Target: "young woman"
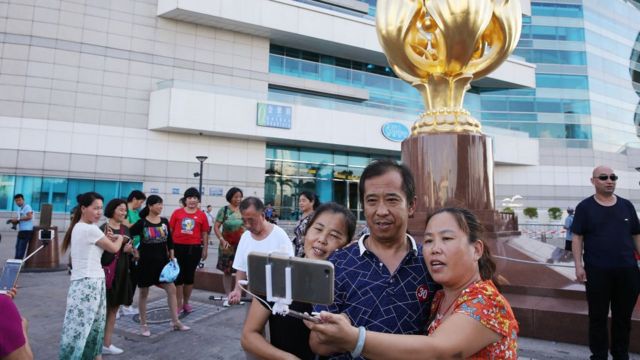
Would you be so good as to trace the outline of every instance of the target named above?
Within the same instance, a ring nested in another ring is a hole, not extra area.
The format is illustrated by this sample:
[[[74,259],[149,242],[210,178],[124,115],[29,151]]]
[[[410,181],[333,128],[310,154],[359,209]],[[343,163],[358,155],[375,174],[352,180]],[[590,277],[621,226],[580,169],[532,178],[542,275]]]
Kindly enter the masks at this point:
[[[96,224],[102,216],[103,198],[99,193],[89,192],[77,196],[78,204],[74,212],[71,224],[65,235],[62,246],[62,252],[69,250],[73,261],[73,266],[67,300],[67,304],[60,344],[59,359],[101,359],[103,341],[105,326],[106,299],[105,282],[105,275],[100,263],[100,259],[104,250],[114,253],[121,249],[124,238],[120,235],[114,235],[109,229],[106,234],[101,231]]]
[[[185,207],[175,210],[170,219],[170,229],[174,243],[175,255],[178,261],[180,268],[180,272],[175,282],[178,311],[182,310],[185,314],[192,312],[192,308],[189,302],[192,291],[196,269],[201,260],[206,260],[208,251],[208,233],[209,227],[207,218],[203,211],[198,209],[198,205],[200,201],[200,194],[198,190],[194,188],[189,188],[184,192]]]
[[[140,274],[138,279],[139,295],[139,309],[141,328],[140,334],[147,337],[151,335],[150,331],[147,325],[146,312],[148,295],[150,286],[157,285],[165,290],[172,320],[171,324],[174,330],[185,331],[191,329],[179,322],[176,295],[176,286],[172,283],[163,283],[159,281],[162,270],[167,263],[174,258],[174,247],[169,229],[169,221],[160,215],[163,209],[163,199],[156,195],[150,195],[146,202],[146,206],[140,213],[141,219],[130,228],[131,236],[140,235],[140,244],[138,250],[140,256],[139,263]]]
[[[311,359],[316,358],[309,346],[309,331],[301,320],[286,316],[272,315],[270,310],[260,301],[252,301],[243,329],[241,343],[244,350],[262,359],[286,359],[290,358]],[[317,208],[307,227],[304,237],[304,256],[311,259],[325,260],[337,249],[342,247],[349,243],[355,232],[356,221],[354,215],[347,209],[335,203],[326,203]],[[294,302],[290,307],[293,310],[311,313],[313,305]],[[271,344],[267,341],[261,333],[268,320],[270,328]]]
[[[124,351],[112,344],[112,336],[115,325],[117,313],[121,304],[127,306],[132,305],[133,297],[133,286],[129,270],[130,258],[133,251],[133,245],[129,238],[129,230],[123,222],[127,214],[127,204],[125,200],[121,199],[113,199],[106,206],[104,213],[108,221],[99,228],[105,233],[109,231],[114,234],[121,235],[125,238],[124,244],[115,255],[104,251],[101,258],[101,265],[106,266],[116,260],[115,269],[115,276],[112,280],[112,284],[107,284],[106,296],[107,300],[107,314],[103,348],[101,353],[115,355],[120,354]]]
[[[304,255],[304,234],[313,213],[317,209],[320,204],[318,197],[315,193],[308,191],[302,191],[299,197],[299,207],[302,214],[294,230],[294,237],[293,242],[295,255],[300,257]]]
[[[219,240],[218,259],[216,268],[223,272],[223,285],[225,293],[228,299],[229,294],[233,289],[235,285],[232,275],[235,271],[232,267],[235,258],[235,254],[241,237],[244,231],[243,222],[239,209],[239,206],[242,201],[243,195],[242,190],[236,187],[231,187],[226,194],[226,199],[229,204],[220,209],[217,214],[214,225],[214,231],[216,236]],[[226,299],[223,304],[224,307],[231,306]]]
[[[446,208],[437,211],[428,220],[423,248],[423,252],[428,269],[434,280],[442,285],[443,289],[436,293],[431,312],[433,319],[428,328],[428,336],[387,334],[367,331],[353,327],[345,316],[321,312],[322,325],[307,323],[314,332],[318,332],[323,344],[343,352],[351,352],[354,357],[361,355],[369,359],[406,359],[421,358],[448,359],[452,358],[489,359],[517,359],[517,341],[518,325],[508,301],[499,292],[492,281],[496,267],[486,246],[480,238],[481,226],[475,216],[468,209]]]

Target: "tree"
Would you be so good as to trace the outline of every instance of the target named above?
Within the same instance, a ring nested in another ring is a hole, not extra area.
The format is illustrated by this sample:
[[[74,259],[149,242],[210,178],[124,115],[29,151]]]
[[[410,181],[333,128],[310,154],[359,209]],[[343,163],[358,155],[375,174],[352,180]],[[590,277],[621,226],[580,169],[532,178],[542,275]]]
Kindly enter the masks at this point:
[[[560,208],[556,207],[552,207],[548,209],[548,215],[550,219],[555,220],[560,220],[562,216],[562,211]]]
[[[538,218],[538,213],[537,208],[529,207],[528,207],[523,210],[523,214],[529,218],[531,219]]]
[[[507,213],[514,214],[514,210],[510,207],[505,207],[502,211],[503,213]]]

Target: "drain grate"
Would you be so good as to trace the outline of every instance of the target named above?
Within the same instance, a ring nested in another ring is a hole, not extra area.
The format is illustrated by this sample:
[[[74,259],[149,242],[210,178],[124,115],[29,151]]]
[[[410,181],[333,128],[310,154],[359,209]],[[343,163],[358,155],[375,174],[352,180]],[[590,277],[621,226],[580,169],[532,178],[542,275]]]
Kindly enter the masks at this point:
[[[158,324],[167,323],[171,321],[170,309],[167,307],[158,307],[160,308],[155,308],[147,310],[146,315],[147,313],[147,324]],[[133,322],[140,323],[140,316],[137,314],[132,317]],[[179,316],[179,320],[186,316],[183,312]]]

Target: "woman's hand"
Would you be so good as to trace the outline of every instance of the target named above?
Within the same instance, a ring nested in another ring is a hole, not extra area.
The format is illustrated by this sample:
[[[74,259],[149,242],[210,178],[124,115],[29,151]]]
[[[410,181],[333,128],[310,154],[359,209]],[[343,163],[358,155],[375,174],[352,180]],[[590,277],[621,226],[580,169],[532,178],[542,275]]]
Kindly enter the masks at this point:
[[[220,243],[222,248],[224,249],[228,249],[230,246],[229,242],[228,242],[222,238],[221,240],[220,238]]]
[[[208,245],[204,245],[202,251],[201,261],[205,261],[207,259],[208,255]]]
[[[352,326],[349,318],[343,314],[334,314],[324,311],[320,313],[321,323],[315,323],[307,321],[303,322],[311,330],[312,335],[323,348],[329,348],[334,349],[334,352],[349,352],[353,350],[357,344],[358,334],[358,328]]]
[[[126,253],[133,254],[134,250],[132,243],[130,241],[126,243],[123,250]]]
[[[110,226],[109,227],[107,223],[106,227],[105,232],[104,231],[106,237],[110,239],[111,241],[115,241],[115,238],[114,233]]]
[[[17,288],[15,287],[13,287],[4,294],[12,299],[14,299],[17,294]]]

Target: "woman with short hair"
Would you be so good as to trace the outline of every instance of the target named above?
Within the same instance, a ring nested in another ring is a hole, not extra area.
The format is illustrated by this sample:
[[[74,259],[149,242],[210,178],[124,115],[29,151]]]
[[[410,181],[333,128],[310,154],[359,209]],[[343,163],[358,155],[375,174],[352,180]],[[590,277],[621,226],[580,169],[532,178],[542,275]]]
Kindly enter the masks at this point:
[[[300,319],[287,316],[273,315],[268,307],[259,300],[253,300],[242,331],[241,345],[245,350],[261,359],[278,359],[297,358],[305,360],[316,359],[309,346],[309,331]],[[347,209],[341,205],[334,203],[327,203],[318,207],[308,224],[304,237],[304,257],[317,260],[325,260],[337,249],[349,244],[355,232],[356,222],[354,215]],[[294,301],[289,307],[292,311],[312,313],[312,305]],[[271,338],[267,342],[262,332],[268,320]]]
[[[244,231],[243,221],[239,210],[239,206],[243,198],[243,194],[242,190],[236,187],[232,187],[227,192],[225,197],[228,204],[219,210],[216,217],[214,225],[214,233],[219,240],[218,257],[216,268],[223,272],[223,286],[227,298],[223,303],[224,308],[230,306],[228,299],[229,294],[234,288],[234,280],[232,275],[235,271],[232,266],[235,258],[235,254],[241,237]]]
[[[133,297],[133,286],[129,270],[130,261],[133,251],[133,245],[129,238],[129,229],[123,223],[127,214],[127,202],[122,199],[112,199],[107,205],[105,209],[104,214],[108,221],[99,227],[104,233],[111,232],[114,234],[123,236],[125,240],[120,249],[114,254],[107,252],[103,252],[101,259],[101,266],[109,268],[110,264],[115,260],[115,265],[112,269],[114,273],[110,284],[106,284],[107,313],[103,347],[102,354],[120,354],[124,351],[112,344],[112,336],[115,325],[117,313],[121,304],[127,306],[132,305]],[[110,278],[105,273],[106,281]]]
[[[294,237],[292,241],[294,248],[294,254],[300,257],[304,256],[304,233],[313,214],[314,210],[316,210],[320,204],[318,196],[314,193],[310,191],[301,191],[299,198],[299,208],[302,213],[294,229]]]

